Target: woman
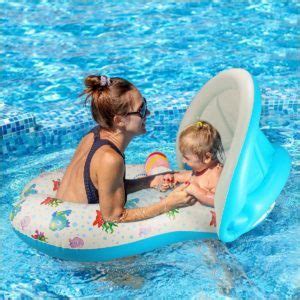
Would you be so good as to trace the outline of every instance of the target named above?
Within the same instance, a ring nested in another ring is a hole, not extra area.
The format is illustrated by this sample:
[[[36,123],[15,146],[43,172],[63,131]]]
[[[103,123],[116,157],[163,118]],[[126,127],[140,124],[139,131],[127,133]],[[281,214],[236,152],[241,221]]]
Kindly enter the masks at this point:
[[[125,79],[91,75],[85,79],[86,90],[82,93],[86,95],[86,101],[91,99],[91,109],[93,118],[99,125],[86,135],[81,141],[65,173],[57,193],[56,197],[66,201],[88,203],[99,203],[103,220],[113,222],[129,222],[141,220],[153,217],[173,209],[194,204],[196,200],[185,192],[185,186],[181,186],[176,189],[160,202],[146,207],[133,209],[124,209],[128,194],[146,188],[155,187],[162,179],[162,175],[150,176],[138,179],[130,180],[125,180],[125,164],[124,151],[134,137],[145,133],[146,118],[150,113],[147,107],[146,99],[142,97],[138,89]]]

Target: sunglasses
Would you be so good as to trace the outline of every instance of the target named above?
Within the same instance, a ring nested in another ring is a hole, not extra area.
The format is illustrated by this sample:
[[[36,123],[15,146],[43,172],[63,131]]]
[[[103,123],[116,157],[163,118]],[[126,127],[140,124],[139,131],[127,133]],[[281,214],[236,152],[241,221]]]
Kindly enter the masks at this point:
[[[125,115],[135,115],[133,114],[139,115],[142,119],[146,117],[148,109],[147,108],[147,102],[145,98],[143,96],[143,102],[142,106],[137,110],[139,111],[134,112],[130,112]]]

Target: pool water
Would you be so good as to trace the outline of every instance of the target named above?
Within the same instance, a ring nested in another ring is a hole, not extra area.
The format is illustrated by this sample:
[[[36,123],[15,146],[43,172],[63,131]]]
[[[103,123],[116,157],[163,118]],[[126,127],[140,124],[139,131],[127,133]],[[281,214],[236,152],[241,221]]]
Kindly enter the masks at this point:
[[[0,51],[5,68],[1,71],[1,86],[0,113],[3,106],[35,115],[38,126],[46,132],[56,126],[74,130],[73,138],[58,137],[59,143],[46,140],[32,148],[25,156],[13,151],[1,157],[0,221],[1,235],[0,298],[77,298],[81,297],[154,299],[161,298],[204,299],[214,298],[295,299],[300,297],[299,175],[299,4],[295,1],[223,1],[180,2],[170,1],[137,1],[123,2],[122,1],[66,1],[62,3],[46,1],[24,1],[0,3],[0,8],[3,13],[1,40],[4,46]],[[11,208],[25,184],[42,172],[67,166],[81,137],[92,123],[77,96],[81,92],[83,78],[92,72],[124,77],[132,81],[147,98],[152,114],[147,123],[148,133],[134,140],[125,153],[127,163],[143,163],[150,151],[159,150],[166,153],[175,169],[175,136],[184,110],[195,94],[205,82],[220,71],[232,67],[246,68],[256,79],[261,89],[263,105],[261,127],[271,142],[277,143],[287,149],[292,158],[292,169],[289,179],[272,212],[263,223],[234,242],[226,245],[218,241],[194,241],[179,243],[137,256],[103,263],[83,263],[63,261],[49,257],[28,247],[12,231],[8,219]],[[27,142],[18,146],[26,149]]]

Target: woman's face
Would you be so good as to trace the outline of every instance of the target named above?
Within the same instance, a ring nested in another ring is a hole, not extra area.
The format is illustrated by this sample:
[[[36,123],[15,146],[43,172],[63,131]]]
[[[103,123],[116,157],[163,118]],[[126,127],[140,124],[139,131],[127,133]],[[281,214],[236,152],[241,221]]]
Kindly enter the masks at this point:
[[[146,119],[150,112],[147,107],[147,103],[145,98],[138,92],[133,99],[132,109],[126,116],[126,130],[130,132],[135,135],[139,135],[147,133],[146,132]]]

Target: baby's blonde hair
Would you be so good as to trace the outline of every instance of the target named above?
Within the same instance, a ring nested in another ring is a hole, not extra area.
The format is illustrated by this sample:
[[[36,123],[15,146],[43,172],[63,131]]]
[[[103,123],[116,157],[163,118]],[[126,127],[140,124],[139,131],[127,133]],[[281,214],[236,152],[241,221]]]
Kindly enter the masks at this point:
[[[206,153],[208,152],[212,154],[212,159],[223,163],[225,157],[224,155],[224,151],[219,132],[209,123],[205,121],[199,121],[184,129],[180,134],[179,139],[179,149],[182,154],[190,152],[196,155],[203,161]]]

